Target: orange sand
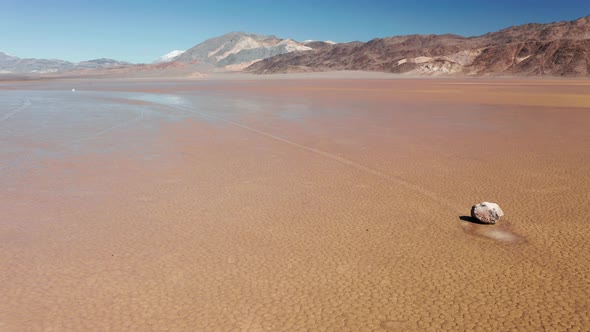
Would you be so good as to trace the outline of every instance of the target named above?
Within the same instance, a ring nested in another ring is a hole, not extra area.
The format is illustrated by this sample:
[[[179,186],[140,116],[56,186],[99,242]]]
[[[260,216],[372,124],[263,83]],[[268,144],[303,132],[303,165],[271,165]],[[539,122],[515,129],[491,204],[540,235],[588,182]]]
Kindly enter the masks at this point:
[[[304,80],[230,81],[210,85],[198,82],[159,89],[123,85],[118,90],[209,95],[236,100],[236,105],[263,100],[267,107],[252,113],[207,115],[219,121],[203,121],[195,109],[168,108],[169,112],[185,112],[195,119],[165,124],[156,136],[132,127],[110,133],[92,144],[138,141],[143,148],[97,155],[92,153],[45,162],[44,167],[22,172],[15,187],[1,189],[0,246],[0,331],[43,330],[170,330],[181,331],[245,330],[421,331],[452,330],[581,331],[590,329],[590,228],[590,85],[582,81],[472,80]],[[470,205],[486,200],[498,202],[507,215],[495,226],[478,225],[459,219],[469,214]],[[295,119],[277,116],[282,108],[293,110]]]

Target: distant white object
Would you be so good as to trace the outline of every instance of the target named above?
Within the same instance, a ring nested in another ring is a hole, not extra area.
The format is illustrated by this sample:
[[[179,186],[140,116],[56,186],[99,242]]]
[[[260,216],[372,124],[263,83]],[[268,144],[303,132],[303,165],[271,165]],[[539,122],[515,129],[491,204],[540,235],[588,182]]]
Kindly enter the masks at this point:
[[[304,45],[312,42],[316,42],[318,40],[314,40],[310,39],[309,40],[305,40],[302,42]],[[326,40],[322,42],[329,44],[333,45],[338,43],[335,42],[330,40]],[[321,42],[323,41],[318,41]]]
[[[186,51],[182,50],[174,50],[160,57],[153,62],[154,63],[160,63],[169,62],[173,60],[176,57],[184,53]]]
[[[73,92],[77,91],[73,88],[72,91]]]

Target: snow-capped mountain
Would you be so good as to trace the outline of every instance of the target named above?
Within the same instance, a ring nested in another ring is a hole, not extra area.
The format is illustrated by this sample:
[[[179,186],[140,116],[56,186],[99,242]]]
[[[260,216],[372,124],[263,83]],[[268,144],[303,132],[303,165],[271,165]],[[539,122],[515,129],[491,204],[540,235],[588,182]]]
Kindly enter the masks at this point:
[[[276,55],[298,51],[308,51],[313,49],[296,41],[289,39],[281,39],[274,36],[269,36],[239,32],[233,32],[222,36],[210,39],[193,47],[175,58],[173,60],[188,63],[204,63],[220,67],[232,68],[236,69],[241,66],[248,65],[260,60]]]
[[[155,63],[160,63],[171,62],[172,60],[185,52],[185,50],[174,50],[160,57],[154,61],[152,62]]]
[[[335,42],[330,40],[322,41],[313,40],[309,39],[311,40],[306,40],[301,43],[305,45],[312,43],[316,43],[319,42],[328,44],[333,45],[338,43]]]

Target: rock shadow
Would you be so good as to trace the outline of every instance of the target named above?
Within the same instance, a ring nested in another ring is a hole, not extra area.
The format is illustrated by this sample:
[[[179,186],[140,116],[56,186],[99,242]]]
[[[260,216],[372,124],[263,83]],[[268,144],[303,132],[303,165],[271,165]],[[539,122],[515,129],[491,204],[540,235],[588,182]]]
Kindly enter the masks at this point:
[[[493,224],[484,223],[478,220],[477,219],[470,216],[460,216],[459,219],[463,221],[469,222],[474,224],[485,225],[495,225]]]

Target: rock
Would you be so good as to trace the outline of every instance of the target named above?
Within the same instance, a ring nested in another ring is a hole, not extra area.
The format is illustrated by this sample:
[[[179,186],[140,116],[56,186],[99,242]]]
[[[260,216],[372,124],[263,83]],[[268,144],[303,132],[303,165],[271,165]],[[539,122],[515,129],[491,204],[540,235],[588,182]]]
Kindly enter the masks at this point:
[[[482,202],[482,203],[474,205],[471,210],[471,216],[481,222],[487,224],[495,224],[504,214],[502,210],[497,203],[486,202]]]

